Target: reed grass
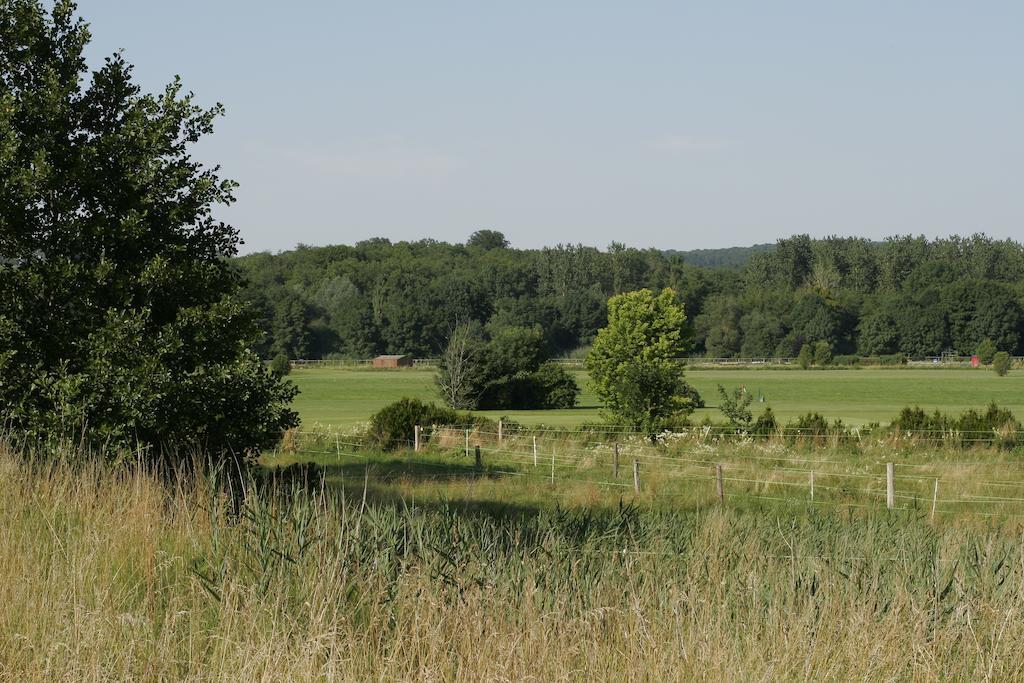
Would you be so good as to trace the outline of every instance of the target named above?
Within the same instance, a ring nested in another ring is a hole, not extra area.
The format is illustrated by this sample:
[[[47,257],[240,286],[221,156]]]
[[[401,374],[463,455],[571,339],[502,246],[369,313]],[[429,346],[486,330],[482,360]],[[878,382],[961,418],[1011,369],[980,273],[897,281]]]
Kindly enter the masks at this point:
[[[0,452],[0,680],[452,680],[456,681],[865,679],[1010,680],[1024,678],[1024,546],[1013,518],[930,524],[919,511],[852,508],[819,509],[779,504],[659,506],[643,500],[588,505],[524,504],[517,511],[462,504],[457,500],[373,495],[363,482],[254,491],[235,512],[209,480],[170,485],[129,464],[25,463],[18,453]]]

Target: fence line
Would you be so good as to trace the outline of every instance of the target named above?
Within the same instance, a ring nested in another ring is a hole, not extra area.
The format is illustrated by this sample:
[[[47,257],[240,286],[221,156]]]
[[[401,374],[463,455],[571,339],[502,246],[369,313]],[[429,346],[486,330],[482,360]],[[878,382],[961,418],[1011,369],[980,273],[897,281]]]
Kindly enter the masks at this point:
[[[881,505],[855,501],[857,496],[880,502],[887,495],[883,461],[853,462],[841,459],[817,459],[778,455],[733,454],[719,455],[690,451],[674,454],[651,452],[656,447],[632,445],[618,449],[619,457],[645,463],[643,480],[655,475],[655,483],[641,487],[641,472],[635,468],[635,483],[587,476],[583,472],[605,464],[611,474],[614,441],[575,444],[526,432],[531,438],[527,442],[521,433],[502,430],[499,444],[497,432],[481,431],[473,433],[474,449],[478,449],[485,462],[458,472],[392,473],[388,480],[407,479],[426,481],[463,480],[477,476],[512,476],[544,483],[612,487],[622,489],[636,488],[637,493],[652,500],[683,497],[715,499],[714,483],[732,485],[727,495],[731,498],[735,496],[778,500],[796,504],[818,504],[873,508]],[[894,491],[887,505],[890,509],[910,509],[893,501],[931,502],[932,511],[947,515],[971,514],[1008,517],[1024,516],[1024,496],[1014,496],[1012,490],[988,492],[987,487],[1024,487],[1024,480],[1006,480],[991,475],[1000,468],[1018,468],[1021,462],[973,462],[894,463],[903,467],[925,467],[940,470],[936,476],[915,472],[891,477],[900,490]],[[375,448],[370,438],[323,434],[315,432],[294,432],[298,436],[312,436],[321,449],[300,448],[300,453],[340,457],[351,456],[365,461],[368,456],[356,451]],[[416,429],[413,438],[397,441],[413,458],[418,435],[420,451],[439,452],[431,438],[444,430]],[[669,482],[683,481],[708,483],[706,490],[664,491],[664,482],[657,477],[667,477]],[[984,479],[964,480],[955,475],[966,466],[989,468]],[[759,495],[770,490],[807,490],[808,496],[775,497]],[[824,481],[849,479],[866,485],[828,485]],[[878,472],[848,471],[852,468],[877,467]],[[813,490],[827,495],[815,498]],[[942,483],[943,497],[937,494]],[[763,461],[782,463],[774,466]]]
[[[859,464],[843,458],[809,458],[787,454],[775,454],[757,455],[749,453],[708,454],[683,451],[673,454],[650,452],[657,447],[620,444],[620,455],[654,462],[658,461],[676,465],[683,463],[698,465],[712,465],[723,461],[735,466],[747,460],[828,465],[833,466]],[[594,442],[592,447],[582,447],[560,442],[545,447],[544,441],[537,441],[544,452],[549,453],[552,448],[557,449],[558,461],[569,462],[574,455],[576,460],[607,456],[611,454],[615,443]],[[1012,461],[938,461],[926,463],[894,463],[898,467],[941,469],[961,469],[965,467],[1018,468],[1024,464],[1024,460]],[[295,431],[299,434],[306,434],[352,448],[376,448],[375,444],[367,438],[352,441],[350,436],[345,440],[325,434]],[[532,439],[524,444],[526,450],[517,451],[510,448],[492,448],[474,439],[484,452],[497,452],[512,453],[525,458],[532,458]],[[877,475],[849,472],[838,473],[820,469],[812,470],[823,476],[841,476],[855,478],[872,478]],[[930,481],[935,478],[923,475],[897,475],[900,481]],[[811,468],[780,467],[767,467],[769,471],[790,471],[803,474],[811,472]],[[979,482],[995,485],[1024,485],[1024,481],[990,480]],[[411,449],[415,444],[414,439],[398,440],[398,445]],[[425,438],[428,433],[424,427],[421,431],[421,447],[431,442]],[[480,432],[471,436],[494,436],[497,432]],[[508,441],[515,443],[515,438],[509,437]]]
[[[662,455],[626,452],[624,456],[655,465],[654,473],[671,475],[678,480],[682,474],[691,474],[693,470],[725,463],[731,470],[748,471],[767,475],[802,476],[814,475],[820,479],[835,478],[861,480],[881,480],[882,474],[792,467],[761,467],[755,462],[744,462],[749,456],[730,456],[723,459],[688,458],[683,455]],[[544,458],[564,467],[578,467],[583,461],[611,454],[561,447],[555,452],[550,452],[544,447]],[[481,452],[489,456],[500,455],[517,464],[531,464],[534,460],[532,450],[523,451],[482,447]],[[332,455],[342,455],[341,445],[347,448],[374,448],[371,444],[338,440],[334,451],[316,451],[306,448],[301,451],[307,454]],[[898,475],[895,479],[903,484],[927,484],[936,481],[954,481],[947,477],[917,476]],[[988,478],[971,482],[977,486],[1024,487],[1024,481],[995,480]],[[818,488],[825,490],[837,490],[856,491],[856,489],[842,489],[819,484]],[[832,466],[848,464],[838,461],[819,461]],[[768,480],[757,480],[765,483],[778,483],[778,479]],[[997,467],[1005,463],[986,463],[990,466]],[[411,449],[412,442],[400,444]],[[799,486],[805,486],[803,481],[793,484]],[[771,461],[785,458],[772,457]]]

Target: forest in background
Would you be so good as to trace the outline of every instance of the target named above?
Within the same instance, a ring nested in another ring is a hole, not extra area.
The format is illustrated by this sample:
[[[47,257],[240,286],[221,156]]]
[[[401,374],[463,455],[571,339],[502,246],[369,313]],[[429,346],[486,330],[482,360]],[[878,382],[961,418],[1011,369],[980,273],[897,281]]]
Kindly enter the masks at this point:
[[[507,327],[540,327],[549,356],[568,354],[590,343],[607,320],[606,302],[611,295],[643,288],[672,287],[685,308],[693,338],[693,354],[717,357],[795,357],[804,345],[824,342],[833,354],[931,356],[949,350],[972,354],[984,340],[1017,356],[1024,350],[1024,245],[979,235],[932,240],[904,235],[877,242],[859,238],[792,236],[771,246],[683,252],[631,248],[616,242],[604,250],[584,245],[562,245],[540,249],[514,249],[500,232],[481,229],[461,245],[429,240],[393,243],[383,237],[348,246],[301,247],[280,254],[256,253],[233,260],[247,281],[244,294],[258,317],[263,334],[257,349],[266,358],[282,353],[291,358],[366,358],[381,353],[406,353],[421,357],[438,356],[457,323],[479,323],[493,334]]]

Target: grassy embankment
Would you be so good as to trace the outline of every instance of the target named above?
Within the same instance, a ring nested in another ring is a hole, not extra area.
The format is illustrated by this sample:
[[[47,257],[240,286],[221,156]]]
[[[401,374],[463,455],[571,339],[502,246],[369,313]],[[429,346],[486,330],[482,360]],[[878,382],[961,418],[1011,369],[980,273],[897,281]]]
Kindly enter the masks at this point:
[[[958,413],[967,408],[982,408],[993,400],[1024,419],[1024,372],[1015,371],[1000,379],[990,369],[924,369],[792,370],[767,369],[689,370],[688,379],[702,395],[709,406],[694,413],[695,423],[707,416],[716,421],[723,419],[717,408],[717,383],[729,388],[743,385],[757,396],[759,391],[766,401],[752,406],[770,406],[782,422],[814,410],[831,419],[838,418],[853,426],[877,421],[887,424],[905,406],[919,405],[928,410]],[[318,424],[346,427],[368,420],[371,414],[388,403],[405,396],[437,401],[432,370],[413,369],[390,371],[344,368],[298,369],[290,376],[302,391],[295,403],[306,427]],[[589,390],[584,372],[574,373],[583,391],[578,408],[569,410],[484,412],[495,419],[503,414],[525,424],[570,426],[599,421],[599,403]]]
[[[819,509],[734,497],[724,507],[694,500],[658,506],[648,497],[594,489],[600,505],[583,510],[561,493],[495,510],[480,503],[492,494],[469,497],[470,486],[543,486],[514,477],[481,477],[449,463],[445,469],[464,486],[414,500],[402,489],[361,488],[367,460],[383,468],[412,458],[366,454],[350,471],[349,495],[330,487],[325,494],[251,497],[236,524],[227,519],[223,503],[202,483],[170,489],[128,466],[25,466],[11,453],[0,453],[0,679],[26,681],[77,680],[650,680],[715,679],[892,680],[1010,680],[1024,677],[1024,550],[1018,525],[1010,518],[941,517],[932,525],[920,511],[826,505]],[[972,456],[1011,467],[1012,456],[985,451]],[[566,482],[554,489],[581,496],[587,484]],[[850,454],[816,451],[819,460]]]

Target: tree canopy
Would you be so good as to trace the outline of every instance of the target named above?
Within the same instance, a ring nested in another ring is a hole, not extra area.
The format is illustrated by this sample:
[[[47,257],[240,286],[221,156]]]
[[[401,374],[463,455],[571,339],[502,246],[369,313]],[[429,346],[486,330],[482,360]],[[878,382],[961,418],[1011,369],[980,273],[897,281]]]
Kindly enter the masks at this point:
[[[607,415],[611,420],[652,434],[671,425],[673,420],[692,411],[694,407],[683,377],[683,365],[678,361],[690,347],[683,307],[676,302],[676,292],[667,288],[656,295],[645,289],[614,296],[608,303],[608,325],[599,331],[586,360],[595,394],[604,402]]]
[[[72,2],[58,1],[49,12],[36,0],[0,1],[0,350],[0,409],[7,424],[42,438],[68,436],[101,446],[149,444],[166,453],[191,446],[239,454],[267,446],[298,419],[288,406],[295,389],[267,371],[250,347],[258,328],[237,294],[242,280],[228,259],[237,252],[237,231],[214,218],[213,208],[233,202],[234,183],[189,156],[194,143],[210,133],[222,107],[200,108],[177,79],[157,94],[144,94],[132,79],[132,67],[117,53],[90,74],[83,55],[90,34]]]
[[[825,343],[832,354],[935,356],[950,348],[969,355],[986,338],[1015,356],[1024,352],[1024,246],[978,235],[937,240],[900,236],[881,242],[853,238],[812,239],[804,235],[781,240],[773,249],[757,248],[731,255],[726,268],[701,267],[691,262],[716,263],[713,255],[638,250],[616,243],[603,250],[581,245],[562,245],[536,250],[495,247],[505,239],[473,239],[465,246],[434,241],[396,242],[376,238],[353,246],[305,247],[278,255],[255,254],[233,261],[250,281],[245,294],[262,313],[259,351],[268,358],[281,351],[292,357],[368,357],[378,353],[409,353],[421,356],[439,356],[454,321],[474,321],[489,328],[541,326],[547,354],[555,355],[588,345],[607,318],[607,299],[622,292],[672,287],[685,303],[693,341],[692,353],[723,357],[795,357],[805,344]]]
[[[456,325],[441,356],[436,382],[441,397],[451,408],[468,409],[529,409],[568,408],[575,405],[579,391],[576,382],[566,370],[547,361],[541,327],[500,327],[489,333],[476,323]]]

